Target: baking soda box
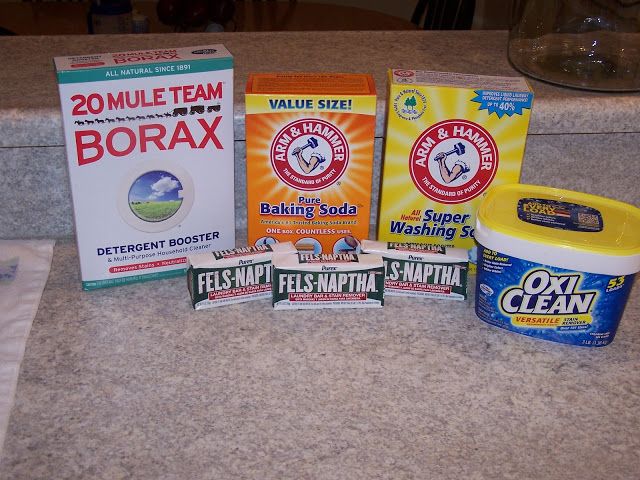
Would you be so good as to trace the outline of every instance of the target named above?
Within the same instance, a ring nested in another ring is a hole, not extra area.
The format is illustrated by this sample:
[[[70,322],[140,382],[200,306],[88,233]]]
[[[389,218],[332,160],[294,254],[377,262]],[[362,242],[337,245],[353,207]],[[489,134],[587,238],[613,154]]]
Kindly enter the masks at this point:
[[[233,61],[228,51],[220,45],[187,48],[161,49],[55,58],[64,123],[64,129],[83,286],[85,290],[185,274],[188,254],[234,248]]]
[[[358,253],[361,240],[368,237],[370,218],[370,203],[376,104],[376,94],[373,79],[370,75],[321,73],[250,74],[246,92],[247,198],[249,243],[257,245],[279,241],[292,241],[301,253]]]
[[[476,254],[474,231],[477,208],[489,185],[519,182],[520,173],[533,97],[533,92],[522,77],[499,77],[407,70],[391,70],[389,74],[389,89],[386,138],[377,238],[384,241],[437,244],[469,250],[470,270],[475,271]]]

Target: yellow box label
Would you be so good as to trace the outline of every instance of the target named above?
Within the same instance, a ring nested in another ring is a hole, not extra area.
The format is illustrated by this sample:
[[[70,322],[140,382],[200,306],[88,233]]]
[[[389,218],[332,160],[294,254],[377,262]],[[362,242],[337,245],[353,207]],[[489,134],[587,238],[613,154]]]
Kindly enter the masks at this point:
[[[319,253],[350,253],[360,251],[360,241],[369,236],[370,200],[376,101],[372,78],[368,75],[348,74],[251,74],[247,87],[246,105],[248,242],[255,245],[283,241],[292,241],[300,252]]]
[[[387,128],[378,227],[378,240],[402,242],[433,243],[469,249],[471,262],[475,263],[474,231],[477,207],[489,185],[518,182],[528,126],[532,95],[524,80],[498,77],[487,77],[406,70],[390,70]]]

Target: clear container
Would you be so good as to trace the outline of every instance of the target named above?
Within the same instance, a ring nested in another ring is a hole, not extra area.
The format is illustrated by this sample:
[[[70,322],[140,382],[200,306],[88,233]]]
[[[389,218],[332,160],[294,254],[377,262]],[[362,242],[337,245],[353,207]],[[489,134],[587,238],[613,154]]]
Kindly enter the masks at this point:
[[[640,0],[525,0],[520,2],[515,12],[513,26],[510,32],[508,50],[509,59],[516,69],[534,78],[565,86],[585,89],[607,91],[640,91]]]

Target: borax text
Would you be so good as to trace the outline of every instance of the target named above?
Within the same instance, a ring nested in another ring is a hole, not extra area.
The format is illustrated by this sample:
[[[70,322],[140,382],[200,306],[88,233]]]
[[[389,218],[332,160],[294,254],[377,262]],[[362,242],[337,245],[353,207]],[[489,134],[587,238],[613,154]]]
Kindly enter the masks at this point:
[[[157,123],[139,125],[134,129],[127,127],[115,127],[104,136],[99,131],[91,129],[75,131],[75,138],[77,161],[79,166],[85,165],[101,160],[105,154],[105,150],[112,157],[121,157],[129,155],[135,150],[145,153],[151,148],[159,151],[175,149],[177,145],[185,145],[192,149],[202,149],[210,145],[219,150],[224,150],[223,146],[215,132],[222,118],[220,114],[210,122],[202,118],[197,119],[197,127],[192,131],[186,121],[180,120],[169,130],[163,124]]]
[[[74,132],[78,166],[90,164],[99,161],[107,154],[111,157],[124,157],[137,150],[139,152],[172,150],[181,145],[191,149],[203,149],[210,146],[218,150],[224,150],[223,146],[216,134],[216,130],[223,117],[219,115],[212,119],[198,118],[194,125],[184,120],[175,121],[175,125],[169,126],[167,121],[160,123],[142,123],[134,127],[118,126],[105,133],[102,129],[81,129]],[[181,85],[156,88],[149,90],[142,89],[84,95],[77,94],[70,97],[73,104],[72,115],[101,114],[104,110],[111,111],[163,106],[168,104],[177,105],[196,102],[204,102],[221,99],[223,95],[223,83],[219,82],[196,85]]]

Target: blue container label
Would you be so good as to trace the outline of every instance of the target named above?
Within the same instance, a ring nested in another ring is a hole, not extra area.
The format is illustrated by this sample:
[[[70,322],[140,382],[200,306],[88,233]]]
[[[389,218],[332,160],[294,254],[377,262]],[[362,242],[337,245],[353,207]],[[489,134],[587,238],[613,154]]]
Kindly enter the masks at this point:
[[[476,292],[476,314],[482,320],[490,324],[529,336],[572,345],[597,347],[609,344],[613,339],[633,283],[634,275],[612,276],[568,270],[524,260],[487,249],[479,244]]]

